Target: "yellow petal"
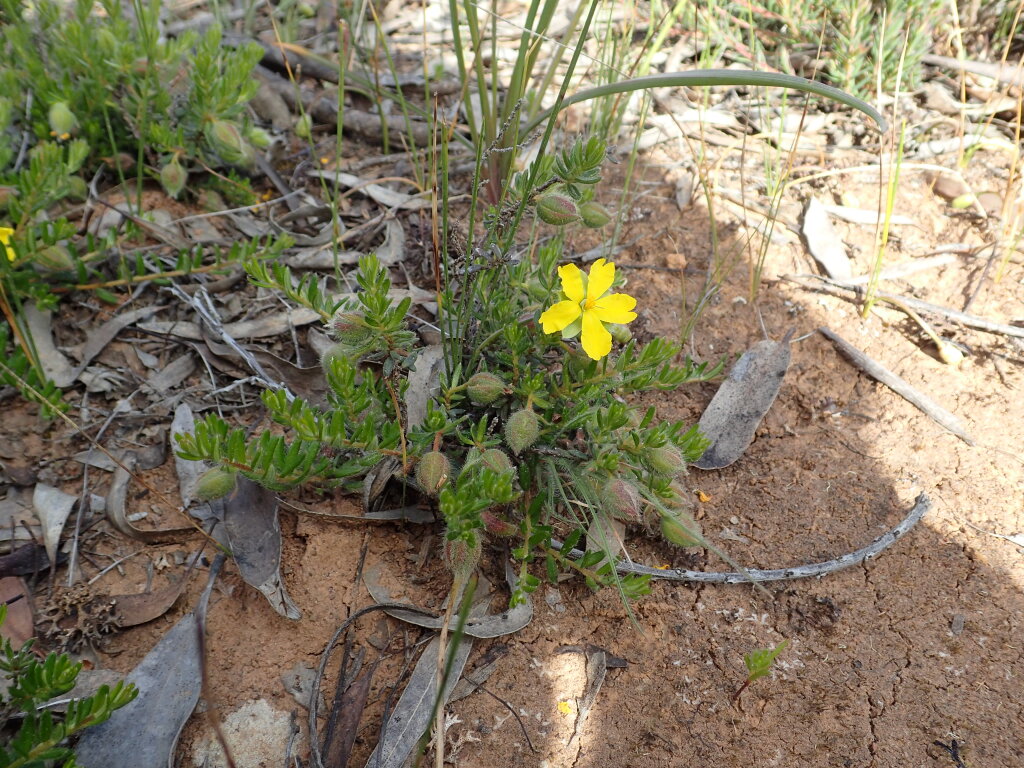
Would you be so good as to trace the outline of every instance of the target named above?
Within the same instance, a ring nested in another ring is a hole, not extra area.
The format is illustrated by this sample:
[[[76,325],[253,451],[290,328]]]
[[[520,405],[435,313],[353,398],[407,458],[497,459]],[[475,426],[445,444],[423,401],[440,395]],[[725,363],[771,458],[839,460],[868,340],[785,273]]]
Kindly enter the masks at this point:
[[[559,267],[558,271],[561,281],[563,292],[568,299],[578,304],[584,300],[583,276],[579,269],[573,264],[569,264]]]
[[[612,337],[602,323],[597,314],[591,311],[584,311],[583,315],[581,340],[584,351],[591,359],[598,360],[608,355],[612,346]]]
[[[541,315],[540,320],[544,333],[551,333],[563,330],[579,317],[581,310],[578,301],[566,300],[554,304]]]
[[[631,311],[636,305],[636,299],[625,294],[614,294],[604,297],[597,301],[594,307],[591,311],[595,313],[602,322],[622,324],[628,323],[637,318],[636,313]]]
[[[587,289],[587,298],[591,300],[595,300],[600,298],[610,289],[615,277],[615,268],[613,263],[608,262],[604,259],[598,259],[592,266],[589,272],[589,279]]]

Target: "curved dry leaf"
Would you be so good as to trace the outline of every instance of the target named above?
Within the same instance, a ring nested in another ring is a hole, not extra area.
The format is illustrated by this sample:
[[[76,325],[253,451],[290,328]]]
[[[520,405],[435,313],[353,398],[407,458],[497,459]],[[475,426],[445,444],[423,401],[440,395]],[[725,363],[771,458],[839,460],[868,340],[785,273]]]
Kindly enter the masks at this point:
[[[119,626],[124,627],[134,626],[151,621],[165,614],[174,604],[183,591],[188,582],[188,578],[181,578],[161,589],[145,593],[118,595],[113,595],[109,598],[115,605],[119,621]]]
[[[42,525],[42,533],[47,554],[50,561],[54,563],[62,530],[75,503],[78,498],[48,485],[39,482],[33,492],[33,506]]]
[[[757,343],[736,362],[700,419],[699,430],[711,443],[704,454],[693,466],[704,470],[724,468],[735,462],[750,444],[758,426],[777,396],[790,361],[790,332],[779,342],[768,340]]]
[[[186,509],[192,501],[192,494],[203,471],[202,462],[184,459],[176,455],[179,448],[177,435],[193,435],[195,427],[195,422],[192,410],[187,403],[181,403],[176,407],[171,427],[170,439],[175,462],[175,468],[179,484],[179,491],[182,504]]]
[[[91,328],[87,332],[87,340],[81,348],[79,364],[73,371],[74,378],[78,378],[92,361],[121,331],[140,320],[146,319],[165,308],[161,305],[152,305],[125,312],[112,318],[98,327]]]
[[[138,687],[140,695],[128,705],[114,712],[106,722],[86,730],[77,745],[76,760],[84,768],[156,768],[171,765],[180,732],[194,709],[201,693],[201,672],[197,617],[191,613],[185,616],[171,629],[125,679]]]
[[[273,608],[282,616],[294,620],[301,618],[301,612],[288,595],[280,575],[281,537],[276,494],[243,476],[239,476],[233,493],[225,500],[223,525],[229,548],[243,579],[265,595]]]
[[[440,392],[440,376],[444,369],[444,349],[440,343],[422,348],[417,354],[414,366],[408,374],[408,386],[404,395],[407,420],[406,429],[410,430],[420,426],[426,418],[428,402]]]
[[[39,310],[35,304],[27,304],[22,308],[28,332],[31,337],[33,347],[47,379],[51,381],[59,388],[65,388],[71,385],[78,376],[69,359],[57,349],[52,336],[52,312]]]
[[[115,529],[129,537],[147,543],[167,543],[178,542],[195,533],[196,529],[190,526],[160,529],[138,529],[127,520],[126,511],[126,501],[128,485],[132,476],[129,470],[133,470],[137,462],[133,453],[128,451],[121,460],[124,467],[118,466],[115,471],[108,491],[106,509],[108,520]]]
[[[484,639],[493,638],[514,633],[528,625],[533,617],[533,605],[528,599],[518,605],[499,614],[489,615],[471,619],[463,626],[463,633],[468,636]],[[368,591],[376,603],[391,603],[396,602],[381,581],[382,569],[379,564],[364,570],[364,582]],[[387,609],[386,613],[396,619],[429,629],[440,629],[444,620],[439,617],[431,617],[419,613],[403,611],[399,609]],[[457,621],[449,625],[450,632],[457,628]]]
[[[428,728],[435,701],[438,697],[438,654],[439,638],[435,637],[424,649],[411,676],[394,710],[383,727],[381,739],[366,764],[366,768],[402,768],[417,743]],[[472,649],[473,641],[468,637],[463,637],[455,649],[450,649],[449,674],[440,697],[441,704],[445,704],[459,680]],[[471,618],[467,625],[487,610],[488,600],[475,600],[469,614]]]
[[[365,514],[369,514],[393,477],[401,474],[401,462],[398,458],[389,455],[383,457],[363,478],[362,508]]]
[[[801,230],[811,254],[831,278],[838,280],[847,280],[852,274],[850,260],[842,241],[832,224],[828,210],[817,198],[811,197],[806,206]]]

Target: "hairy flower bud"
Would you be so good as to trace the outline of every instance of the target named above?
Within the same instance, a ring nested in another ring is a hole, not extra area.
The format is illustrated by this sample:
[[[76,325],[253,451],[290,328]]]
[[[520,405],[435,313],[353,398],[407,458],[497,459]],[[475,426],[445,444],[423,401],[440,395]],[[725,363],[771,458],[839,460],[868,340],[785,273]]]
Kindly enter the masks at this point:
[[[661,520],[661,532],[663,537],[671,543],[681,547],[701,546],[703,533],[697,521],[683,521],[672,515],[662,515]]]
[[[252,167],[255,162],[255,153],[251,145],[244,139],[238,126],[230,121],[222,120],[214,120],[206,126],[205,133],[207,140],[211,146],[225,163],[245,168]]]
[[[416,479],[424,493],[435,497],[451,475],[451,464],[448,458],[439,451],[431,451],[422,456],[416,468]]]
[[[492,448],[483,452],[479,460],[481,465],[491,470],[496,473],[500,474],[515,471],[511,461],[505,452],[496,448]]]
[[[193,494],[199,499],[208,501],[225,497],[234,490],[236,481],[236,473],[222,467],[215,467],[206,471],[198,480]]]
[[[636,523],[641,521],[640,497],[639,493],[634,485],[620,478],[613,478],[606,483],[602,490],[602,495],[606,511],[615,518],[624,522]]]
[[[467,579],[472,573],[480,559],[482,548],[479,536],[475,536],[472,544],[463,539],[451,540],[445,539],[442,548],[442,558],[446,565],[452,573],[456,581]]]
[[[600,228],[608,224],[611,218],[607,210],[597,202],[593,201],[589,201],[580,205],[578,210],[584,225],[589,228]]]
[[[354,312],[338,312],[331,320],[330,327],[333,334],[338,341],[351,347],[357,348],[369,342],[373,332],[366,324],[362,315]]]
[[[490,510],[484,510],[481,514],[481,519],[485,528],[490,534],[500,537],[512,537],[518,532],[518,528],[502,516]]]
[[[177,155],[173,155],[169,161],[160,169],[160,180],[163,187],[167,194],[176,199],[184,188],[187,181],[188,175],[187,171],[181,166]]]
[[[562,226],[576,222],[580,220],[580,214],[574,201],[566,195],[555,193],[549,193],[541,196],[536,204],[536,212],[539,218],[546,223],[557,226]]]
[[[58,244],[44,247],[36,251],[32,263],[46,272],[62,272],[72,270],[75,266],[75,262],[67,247]]]
[[[620,344],[627,344],[632,338],[632,333],[628,326],[621,324],[607,324],[606,328],[612,336],[613,340]]]
[[[518,454],[535,443],[540,433],[540,421],[536,413],[529,409],[521,409],[511,414],[506,422],[504,433],[507,445],[512,449],[513,453]]]
[[[673,477],[682,472],[685,468],[685,462],[682,456],[674,447],[667,446],[651,449],[647,453],[647,459],[648,463],[653,470],[658,473],[666,476]]]
[[[467,392],[470,399],[475,405],[489,405],[504,393],[506,386],[504,381],[496,375],[488,372],[478,372],[467,381]]]
[[[56,137],[61,138],[68,138],[77,129],[78,125],[77,118],[64,101],[58,101],[51,105],[48,112],[48,119],[51,130]]]

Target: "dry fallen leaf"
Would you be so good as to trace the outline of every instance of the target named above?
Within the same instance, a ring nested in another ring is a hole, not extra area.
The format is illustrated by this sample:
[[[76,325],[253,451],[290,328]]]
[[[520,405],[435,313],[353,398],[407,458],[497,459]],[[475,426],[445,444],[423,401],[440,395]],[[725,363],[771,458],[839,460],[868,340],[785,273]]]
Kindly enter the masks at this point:
[[[281,537],[276,494],[243,476],[239,476],[233,493],[225,499],[223,525],[231,553],[244,580],[264,594],[272,606],[280,615],[293,620],[301,619],[301,613],[288,594],[280,575]]]
[[[48,485],[40,483],[35,486],[33,494],[33,506],[42,525],[42,532],[47,554],[50,561],[54,563],[62,529],[78,498]]]
[[[84,768],[154,768],[172,765],[176,746],[181,730],[198,702],[201,688],[201,677],[198,636],[199,628],[195,614],[188,613],[167,633],[125,679],[139,687],[139,696],[125,707],[114,712],[108,721],[84,731],[76,751],[77,762]]]
[[[749,445],[758,426],[777,396],[790,361],[790,332],[780,342],[765,340],[756,344],[737,361],[700,419],[699,430],[711,443],[704,454],[693,466],[707,470],[729,466],[739,458]]]
[[[832,279],[845,280],[852,275],[850,261],[843,243],[831,222],[828,212],[823,204],[812,196],[805,207],[802,231],[810,253]]]

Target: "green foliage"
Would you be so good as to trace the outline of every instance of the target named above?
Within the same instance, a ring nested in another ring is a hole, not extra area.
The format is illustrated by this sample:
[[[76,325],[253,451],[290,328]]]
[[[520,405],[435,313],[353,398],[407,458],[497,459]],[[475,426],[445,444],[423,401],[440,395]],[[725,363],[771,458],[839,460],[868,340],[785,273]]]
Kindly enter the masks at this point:
[[[176,270],[138,256],[107,259],[118,248],[113,233],[101,241],[80,234],[63,216],[70,204],[86,199],[88,187],[104,178],[125,186],[134,178],[136,201],[146,178],[157,180],[173,197],[185,193],[190,172],[222,167],[227,177],[252,166],[256,157],[250,138],[259,138],[244,109],[258,87],[251,74],[263,51],[256,43],[237,49],[222,44],[220,29],[214,25],[201,37],[190,31],[174,39],[164,39],[160,29],[161,2],[134,2],[129,8],[119,0],[26,1],[0,0],[0,234],[6,246],[0,250],[0,313],[9,330],[0,337],[0,352],[7,360],[0,379],[18,387],[26,396],[58,408],[59,395],[44,382],[21,307],[28,302],[49,309],[57,303],[53,285],[117,281],[128,284],[166,270],[178,277],[202,266],[208,272],[225,258],[193,251],[179,254]],[[99,273],[100,261],[114,262],[115,278]],[[275,253],[275,246],[254,241],[245,255],[262,246]],[[247,249],[243,246],[226,255],[228,259]],[[247,190],[245,180],[231,188]]]
[[[687,463],[699,458],[706,444],[693,426],[656,419],[655,409],[625,402],[623,395],[670,389],[717,376],[722,368],[681,357],[680,345],[660,338],[644,344],[629,339],[605,359],[594,360],[556,333],[545,335],[537,318],[562,296],[557,267],[563,257],[560,237],[516,261],[501,244],[515,233],[515,221],[553,190],[576,201],[591,195],[607,153],[604,143],[591,137],[541,161],[515,178],[507,207],[490,210],[488,240],[462,260],[447,255],[440,298],[444,365],[422,423],[408,426],[403,401],[423,394],[408,391],[408,371],[414,366],[421,342],[406,326],[411,301],[393,297],[388,272],[373,255],[359,261],[357,293],[339,299],[312,276],[296,280],[287,267],[258,260],[245,266],[254,284],[277,290],[320,314],[337,343],[322,358],[330,389],[323,409],[277,390],[262,396],[272,420],[285,428],[250,435],[213,415],[197,422],[194,435],[179,435],[180,455],[242,474],[275,490],[312,482],[355,489],[371,470],[393,465],[393,480],[437,507],[446,522],[446,551],[461,570],[474,563],[486,536],[512,536],[520,539],[512,553],[521,561],[520,596],[540,584],[530,565],[540,562],[551,579],[563,568],[576,569],[592,587],[613,583],[629,598],[647,591],[648,578],[617,576],[611,552],[588,552],[580,562],[568,559],[568,553],[594,523],[616,518],[653,527],[662,516],[686,520],[687,493],[679,481]],[[612,479],[621,480],[616,501],[605,490]],[[571,546],[553,548],[555,535]]]
[[[773,648],[758,649],[749,653],[744,655],[744,662],[748,672],[747,682],[752,682],[767,675],[770,671],[775,660],[787,646],[789,641],[786,639]]]
[[[222,45],[220,29],[215,24],[201,37],[190,31],[173,39],[162,39],[159,26],[160,2],[134,3],[130,14],[118,0],[103,0],[100,13],[92,0],[74,0],[70,6],[50,0],[30,4],[21,0],[0,0],[0,128],[0,183],[9,183],[9,174],[17,172],[19,150],[27,138],[32,152],[46,154],[42,147],[70,142],[81,156],[77,165],[92,174],[102,158],[116,158],[123,154],[141,164],[148,175],[160,179],[160,170],[174,159],[191,170],[229,165],[250,167],[254,153],[247,136],[253,129],[244,111],[258,86],[251,73],[263,50],[256,44],[237,49]],[[28,221],[25,212],[12,217],[22,228]],[[46,186],[46,195],[59,195],[60,185]]]
[[[32,640],[16,651],[6,637],[0,644],[0,669],[10,685],[0,697],[0,728],[5,728],[18,717],[20,723],[12,736],[5,735],[0,751],[0,768],[47,768],[58,764],[68,768],[75,767],[74,752],[66,743],[70,737],[86,728],[106,721],[113,712],[132,701],[138,692],[134,685],[121,682],[112,687],[102,685],[94,695],[68,701],[64,715],[45,707],[48,701],[71,690],[82,667],[81,663],[73,663],[67,655],[50,653],[42,662],[32,651]],[[0,605],[0,625],[6,617],[7,605]]]
[[[723,18],[731,18],[740,26],[748,27],[747,33],[717,28],[707,30],[713,36],[742,36],[750,49],[762,51],[768,61],[785,71],[790,69],[789,56],[796,50],[813,56],[820,43],[824,65],[822,72],[834,85],[862,98],[871,98],[876,92],[879,70],[882,90],[890,94],[896,89],[900,58],[906,41],[902,91],[912,90],[918,86],[922,72],[921,59],[928,52],[938,25],[948,17],[948,4],[940,0],[819,0],[801,3],[790,0],[758,0],[752,4],[729,0],[721,2]],[[755,67],[763,62],[754,60]]]

